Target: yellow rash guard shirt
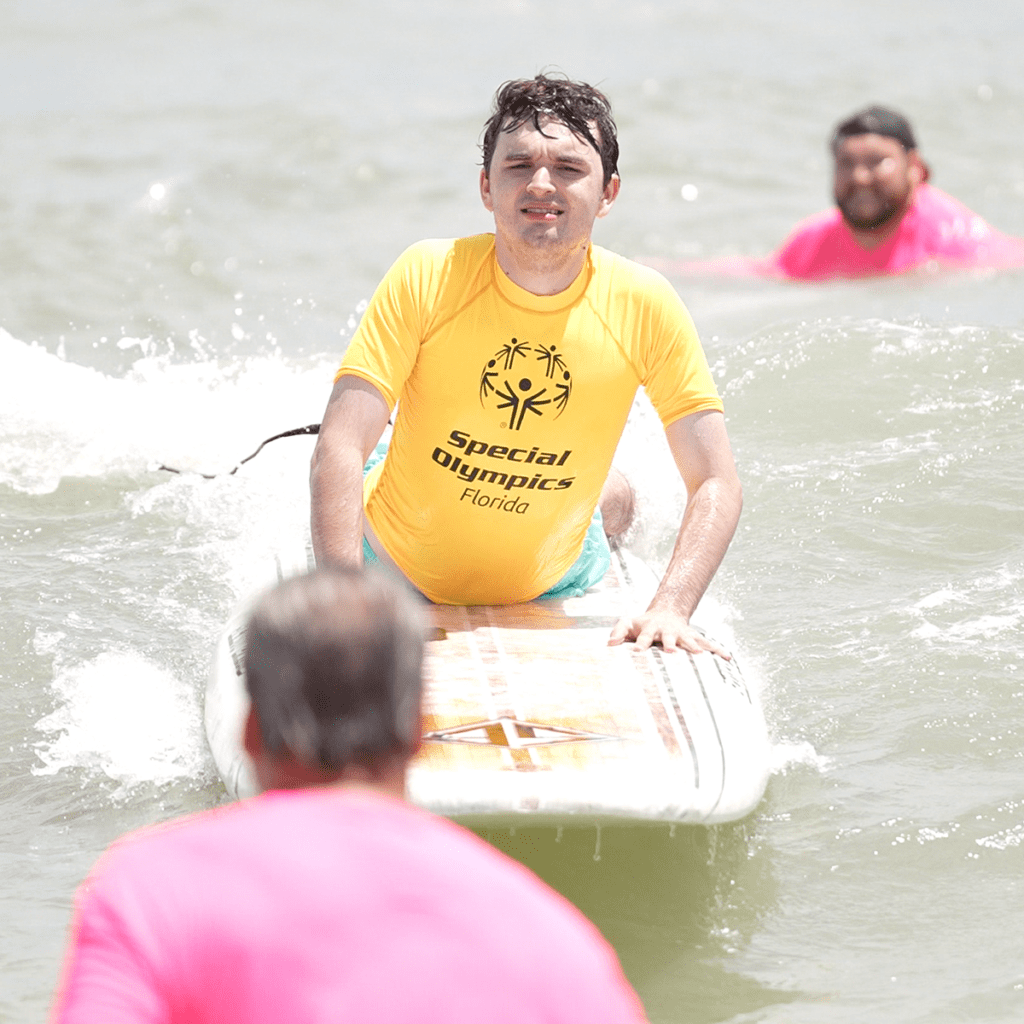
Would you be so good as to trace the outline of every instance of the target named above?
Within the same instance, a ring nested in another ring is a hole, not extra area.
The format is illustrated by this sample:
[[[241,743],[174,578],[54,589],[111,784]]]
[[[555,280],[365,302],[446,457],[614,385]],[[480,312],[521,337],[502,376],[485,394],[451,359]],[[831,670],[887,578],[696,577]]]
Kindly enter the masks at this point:
[[[345,354],[338,376],[353,375],[372,383],[398,412],[387,457],[365,480],[365,512],[375,533],[401,570],[432,602],[458,604],[512,604],[533,599],[558,582],[577,558],[638,386],[643,385],[664,425],[694,412],[723,409],[689,314],[668,282],[655,272],[593,245],[581,274],[567,290],[552,296],[537,296],[515,285],[496,265],[493,234],[461,239],[419,242],[404,253],[379,285]]]

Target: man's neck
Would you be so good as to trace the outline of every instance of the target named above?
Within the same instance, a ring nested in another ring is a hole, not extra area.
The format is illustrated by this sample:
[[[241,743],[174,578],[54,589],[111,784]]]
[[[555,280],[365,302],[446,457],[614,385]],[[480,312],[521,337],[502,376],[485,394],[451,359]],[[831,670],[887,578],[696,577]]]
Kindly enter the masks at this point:
[[[512,247],[499,235],[495,237],[495,253],[499,267],[514,284],[535,295],[544,296],[557,294],[569,288],[579,275],[585,265],[590,246],[589,240],[574,252],[546,252],[541,249]]]
[[[324,789],[329,788],[372,792],[399,799],[405,799],[406,762],[388,764],[378,771],[372,772],[358,765],[350,765],[340,770],[328,771],[303,765],[291,758],[268,758],[262,761],[257,760],[254,765],[261,790],[298,789]]]
[[[406,782],[406,774],[404,769],[400,772],[391,773],[371,778],[366,777],[360,778],[344,777],[333,784],[333,788],[351,791],[363,791],[386,796],[401,800],[405,800]]]

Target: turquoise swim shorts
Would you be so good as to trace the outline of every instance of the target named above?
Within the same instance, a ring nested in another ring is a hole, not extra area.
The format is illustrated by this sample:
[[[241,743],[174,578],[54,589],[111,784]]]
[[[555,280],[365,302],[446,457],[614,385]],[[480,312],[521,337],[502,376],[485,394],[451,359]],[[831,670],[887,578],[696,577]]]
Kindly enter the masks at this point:
[[[541,595],[540,599],[562,599],[581,596],[586,590],[600,582],[610,567],[611,561],[610,550],[604,530],[600,508],[595,509],[580,555],[559,582]],[[386,456],[387,443],[379,443],[364,467],[364,476]],[[364,564],[369,565],[379,564],[379,560],[364,537],[363,542]]]

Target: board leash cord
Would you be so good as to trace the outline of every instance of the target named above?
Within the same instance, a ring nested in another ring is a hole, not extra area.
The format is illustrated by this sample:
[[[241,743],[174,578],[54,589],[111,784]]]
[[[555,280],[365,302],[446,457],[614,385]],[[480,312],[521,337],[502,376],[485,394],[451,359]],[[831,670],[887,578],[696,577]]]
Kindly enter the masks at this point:
[[[207,474],[203,473],[197,474],[206,479],[212,479],[222,475],[234,475],[241,466],[256,457],[266,445],[276,440],[288,437],[319,434],[320,423],[308,425],[282,432],[264,440],[253,453],[244,458],[229,471],[223,474]],[[162,464],[157,469],[177,474],[181,474],[185,471]]]

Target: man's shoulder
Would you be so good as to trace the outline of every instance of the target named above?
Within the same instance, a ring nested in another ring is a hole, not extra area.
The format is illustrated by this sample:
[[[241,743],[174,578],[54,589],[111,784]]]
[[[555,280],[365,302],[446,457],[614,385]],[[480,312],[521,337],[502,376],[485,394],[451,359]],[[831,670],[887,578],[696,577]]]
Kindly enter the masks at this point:
[[[118,904],[142,897],[158,877],[163,891],[207,892],[223,878],[246,876],[269,865],[285,872],[299,857],[308,867],[327,859],[357,874],[371,863],[400,864],[405,875],[468,896],[498,891],[535,914],[575,927],[580,921],[572,906],[521,865],[464,828],[402,800],[369,791],[313,788],[272,792],[132,832],[113,843],[94,868],[86,888]],[[320,853],[297,853],[305,845]]]
[[[906,218],[908,225],[908,237],[916,239],[930,256],[952,260],[976,259],[983,263],[992,258],[998,263],[1000,256],[997,251],[1007,237],[994,229],[980,216],[956,198],[928,184],[922,184],[916,191],[911,215]]]
[[[394,262],[387,276],[390,287],[417,297],[417,301],[427,308],[432,307],[442,294],[448,294],[450,288],[455,287],[457,296],[464,287],[472,287],[474,282],[488,274],[494,251],[494,234],[482,234],[462,238],[424,239],[411,244]]]
[[[191,850],[201,855],[204,848],[217,846],[225,850],[232,844],[247,844],[262,833],[275,836],[288,833],[284,845],[302,841],[294,830],[308,822],[328,832],[332,829],[360,831],[397,829],[410,831],[424,837],[431,835],[473,848],[484,857],[494,856],[504,860],[493,848],[460,826],[395,797],[359,788],[309,788],[270,791],[257,796],[140,828],[124,835],[113,842],[96,867],[133,861],[145,862],[169,852]]]
[[[156,878],[172,882],[180,867],[184,868],[183,874],[190,875],[191,871],[187,866],[191,851],[195,850],[197,837],[211,834],[211,829],[219,830],[223,819],[236,817],[242,804],[231,804],[164,822],[139,828],[116,839],[99,857],[79,891],[78,899],[94,905],[97,900],[102,904],[121,906],[147,902],[148,894]],[[203,846],[223,845],[203,842]]]
[[[828,234],[841,230],[844,224],[838,208],[832,207],[820,211],[799,221],[792,229],[782,247],[783,251],[790,246],[816,242]]]
[[[250,816],[252,801],[232,803],[139,828],[120,837],[113,842],[97,863],[95,873],[124,870],[135,865],[145,865],[166,851],[192,844],[196,838],[231,831],[237,827],[237,822]]]
[[[422,263],[440,265],[450,264],[467,265],[489,259],[494,250],[494,235],[490,233],[458,238],[432,238],[419,240],[407,247],[398,259],[397,263]]]
[[[974,215],[972,211],[963,203],[951,195],[938,188],[926,183],[918,185],[914,195],[913,207],[918,210],[929,213],[954,213]]]
[[[784,276],[792,278],[813,278],[831,276],[835,269],[836,251],[848,246],[851,240],[849,230],[845,225],[838,210],[834,207],[819,212],[798,222],[780,247],[769,259],[770,265]]]
[[[302,844],[305,832],[344,828],[345,817],[360,817],[359,807],[366,807],[380,820],[389,816],[403,818],[407,804],[386,798],[332,798],[331,792],[315,788],[276,791],[138,829],[119,838],[105,851],[92,870],[88,887],[112,891],[135,888],[158,875],[167,884],[229,870],[225,865],[269,857],[293,843]],[[345,804],[353,804],[351,813]]]
[[[641,282],[658,282],[666,280],[660,272],[649,266],[642,264],[594,243],[591,247],[591,260],[595,270],[605,273],[617,273]]]
[[[681,301],[674,287],[658,270],[594,244],[591,249],[591,261],[594,271],[593,280],[598,286],[607,288],[614,294],[626,294],[654,299],[668,299],[675,304]]]

